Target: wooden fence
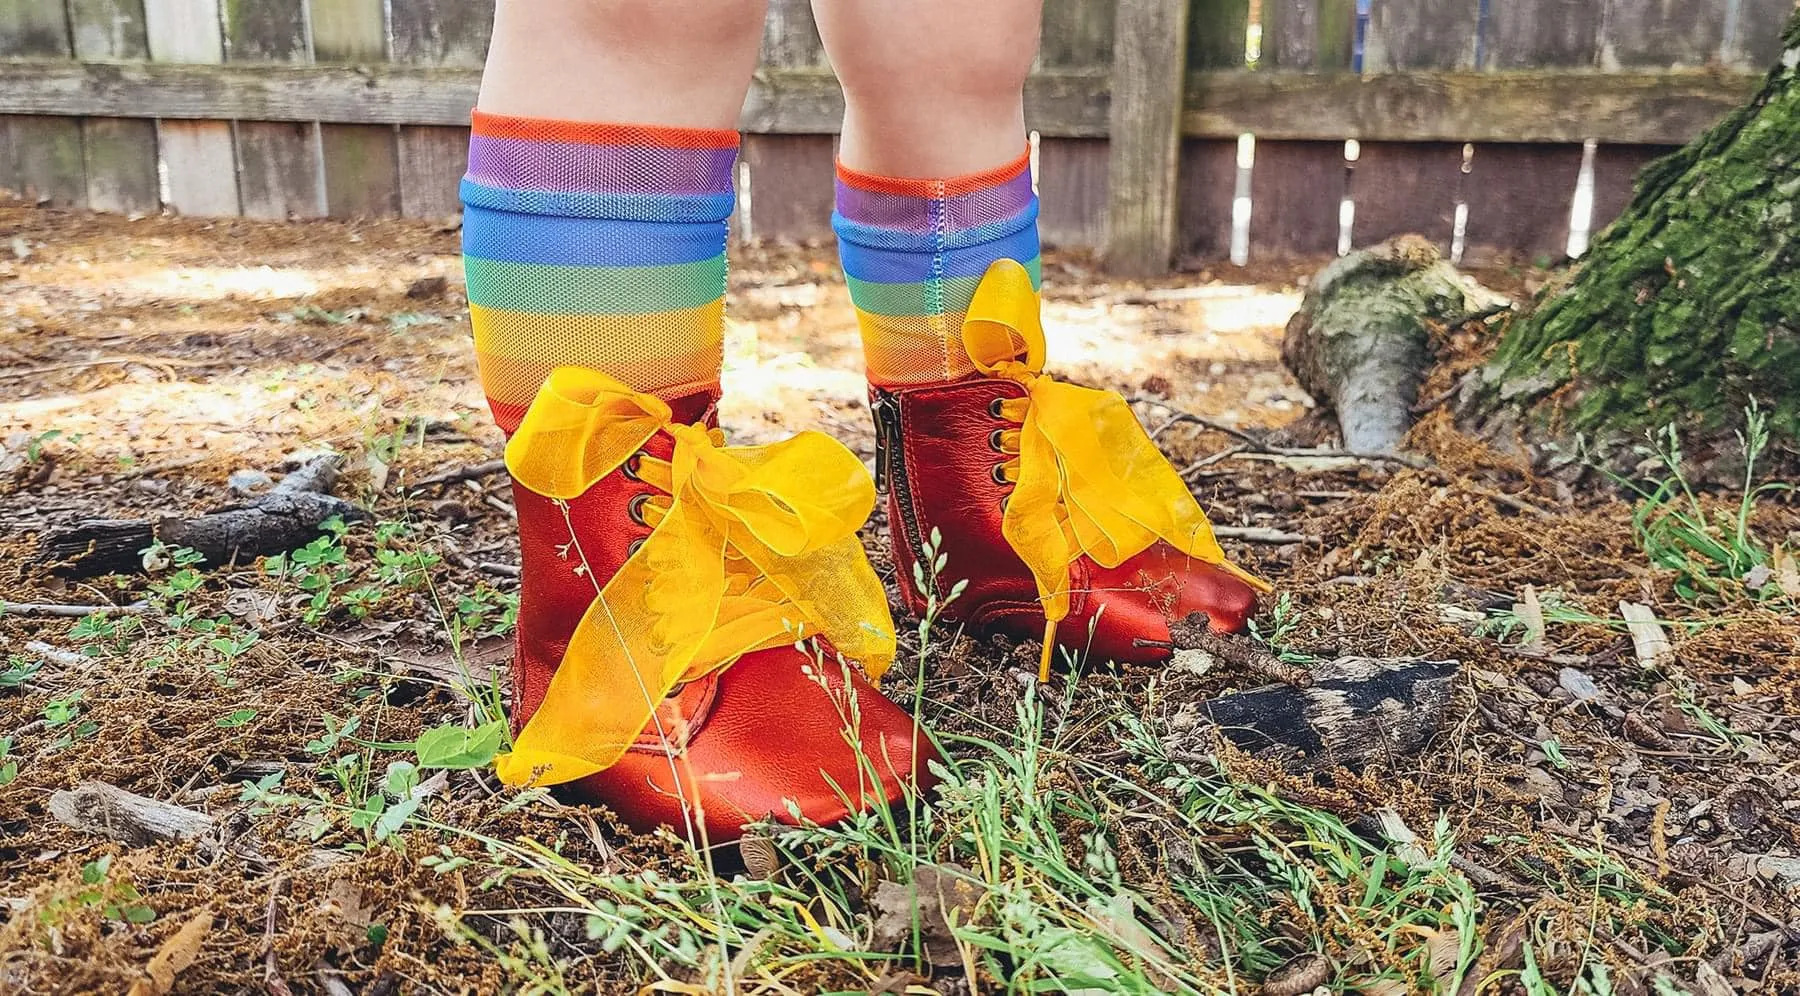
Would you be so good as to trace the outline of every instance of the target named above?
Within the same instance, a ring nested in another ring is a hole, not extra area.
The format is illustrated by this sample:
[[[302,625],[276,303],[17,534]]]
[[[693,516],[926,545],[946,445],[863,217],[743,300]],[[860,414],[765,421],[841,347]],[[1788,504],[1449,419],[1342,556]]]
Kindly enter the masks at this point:
[[[1043,51],[1027,89],[1028,123],[1036,131],[1043,231],[1050,244],[1105,248],[1109,263],[1126,272],[1155,272],[1176,255],[1211,259],[1327,252],[1413,230],[1462,250],[1554,257],[1619,211],[1637,168],[1741,102],[1778,51],[1780,30],[1795,0],[1046,0]],[[493,0],[0,0],[0,186],[49,204],[113,211],[280,218],[453,215]],[[772,0],[761,66],[743,112],[747,182],[741,227],[755,238],[828,238],[833,140],[842,106],[805,0]]]

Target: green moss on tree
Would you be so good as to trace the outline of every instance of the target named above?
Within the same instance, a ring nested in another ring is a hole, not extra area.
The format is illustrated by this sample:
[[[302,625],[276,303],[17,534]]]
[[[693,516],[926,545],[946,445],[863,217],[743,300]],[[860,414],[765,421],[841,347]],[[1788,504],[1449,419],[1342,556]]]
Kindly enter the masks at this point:
[[[1556,445],[1580,436],[1594,452],[1618,460],[1647,428],[1675,422],[1694,440],[1726,439],[1752,396],[1768,411],[1776,439],[1791,450],[1800,439],[1800,210],[1800,19],[1798,14],[1784,32],[1784,52],[1756,98],[1687,146],[1641,172],[1634,198],[1561,285],[1545,294],[1530,313],[1512,323],[1487,367],[1469,384],[1462,410],[1465,419],[1492,436],[1519,434],[1527,443]]]

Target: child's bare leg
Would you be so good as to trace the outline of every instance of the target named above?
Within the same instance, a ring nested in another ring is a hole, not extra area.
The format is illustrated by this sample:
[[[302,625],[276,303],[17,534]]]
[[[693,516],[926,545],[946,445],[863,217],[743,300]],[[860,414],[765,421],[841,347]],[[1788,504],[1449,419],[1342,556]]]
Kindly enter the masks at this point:
[[[1014,160],[1026,144],[1021,89],[1038,47],[1042,0],[908,0],[814,0],[815,19],[847,100],[839,160],[855,170],[895,177],[951,177],[990,169]]]
[[[733,130],[758,57],[766,0],[500,0],[477,107],[487,113],[563,120],[634,123]]]

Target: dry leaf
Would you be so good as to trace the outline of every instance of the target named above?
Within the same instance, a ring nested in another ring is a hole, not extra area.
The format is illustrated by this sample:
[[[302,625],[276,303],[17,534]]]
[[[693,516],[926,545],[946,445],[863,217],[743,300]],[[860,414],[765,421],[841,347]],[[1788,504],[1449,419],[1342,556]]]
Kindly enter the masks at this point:
[[[201,945],[208,935],[214,920],[211,910],[202,910],[182,925],[159,949],[146,966],[147,979],[138,979],[131,986],[127,996],[161,996],[172,990],[177,975],[197,960]]]
[[[962,953],[952,926],[969,924],[985,896],[985,889],[970,871],[956,864],[919,865],[914,871],[914,883],[910,886],[883,880],[878,886],[871,905],[876,917],[871,941],[875,950],[898,951],[911,939],[916,921],[928,962],[940,968],[963,965]]]
[[[772,880],[781,868],[780,854],[766,824],[757,824],[751,826],[738,841],[738,849],[747,875],[751,878],[764,881]]]
[[[1776,583],[1783,593],[1792,598],[1800,599],[1800,561],[1784,547],[1776,548],[1773,559]]]
[[[1662,669],[1673,659],[1673,649],[1654,612],[1648,605],[1623,600],[1619,605],[1621,615],[1627,623],[1629,633],[1640,665],[1648,669]]]
[[[1720,972],[1705,961],[1695,962],[1696,973],[1696,985],[1700,996],[1732,996],[1737,991]]]
[[[374,921],[373,911],[364,903],[363,891],[347,878],[340,878],[330,883],[326,888],[325,908],[334,911],[341,920],[353,927],[360,929],[368,928]]]
[[[1316,953],[1304,953],[1291,959],[1271,972],[1264,981],[1262,990],[1263,996],[1302,996],[1327,983],[1332,976],[1332,965],[1328,959]]]
[[[1546,653],[1546,625],[1540,601],[1534,586],[1528,584],[1525,587],[1520,601],[1514,604],[1513,611],[1524,623],[1525,629],[1520,645],[1520,650],[1535,655],[1540,655]]]

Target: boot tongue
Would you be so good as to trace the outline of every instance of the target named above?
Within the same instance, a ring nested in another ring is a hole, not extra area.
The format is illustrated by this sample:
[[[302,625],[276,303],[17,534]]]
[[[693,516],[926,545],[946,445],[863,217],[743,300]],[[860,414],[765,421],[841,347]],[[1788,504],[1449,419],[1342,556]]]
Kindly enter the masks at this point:
[[[671,409],[672,414],[671,423],[685,425],[703,423],[710,427],[717,426],[717,406],[720,396],[719,390],[715,387],[676,397],[664,399]]]
[[[991,264],[971,299],[962,329],[964,349],[978,371],[986,375],[1017,378],[1020,373],[1036,374],[1042,371],[1045,360],[1045,339],[1041,323],[1039,298],[1028,269],[1014,259],[1000,259]]]

